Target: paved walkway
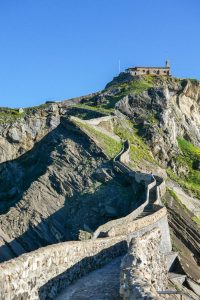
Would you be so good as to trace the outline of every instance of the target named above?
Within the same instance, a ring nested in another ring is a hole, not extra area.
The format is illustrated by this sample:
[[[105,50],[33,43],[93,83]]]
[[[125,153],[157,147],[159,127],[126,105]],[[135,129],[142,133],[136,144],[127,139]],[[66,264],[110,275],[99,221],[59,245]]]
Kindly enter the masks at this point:
[[[56,299],[57,300],[115,300],[119,300],[119,285],[120,265],[122,257],[118,257],[108,264],[100,269],[96,270],[81,278],[64,290]]]

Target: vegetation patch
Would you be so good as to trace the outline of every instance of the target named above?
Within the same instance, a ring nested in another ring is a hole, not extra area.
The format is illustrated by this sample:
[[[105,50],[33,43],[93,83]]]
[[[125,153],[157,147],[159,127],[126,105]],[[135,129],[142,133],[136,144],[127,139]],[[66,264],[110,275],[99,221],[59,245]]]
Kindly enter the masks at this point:
[[[154,160],[149,149],[144,140],[140,137],[138,133],[138,129],[134,127],[134,124],[129,120],[123,120],[125,121],[119,123],[117,122],[114,126],[114,130],[115,134],[119,136],[122,140],[129,140],[130,144],[130,155],[131,161],[135,162],[136,163],[140,162],[142,159],[146,160],[150,162],[154,162]]]
[[[80,121],[76,119],[73,119],[73,122],[81,128],[82,128],[94,139],[97,144],[98,145],[103,149],[105,153],[108,157],[113,158],[121,151],[122,147],[122,142],[118,141],[102,132],[101,132],[93,127],[93,126]]]
[[[78,107],[92,110],[100,112],[105,114],[109,114],[113,112],[114,110],[115,104],[124,97],[130,94],[134,93],[134,94],[138,95],[152,87],[153,87],[153,77],[151,76],[143,76],[145,77],[135,79],[135,78],[128,82],[110,84],[106,90],[105,90],[101,92],[105,92],[105,96],[103,101],[98,102],[95,95],[95,98],[91,98],[87,101],[85,103],[75,104],[74,107]],[[106,91],[111,90],[116,87],[118,91],[118,92],[112,95],[106,94]]]
[[[124,82],[121,82],[117,80],[119,78],[114,79],[113,81],[108,84],[106,88],[109,89],[115,87],[122,89],[121,93],[122,92],[126,92],[129,93],[134,92],[135,94],[139,94],[152,87],[153,87],[154,83],[154,77],[153,77],[150,75],[144,75],[146,76],[134,77],[132,79]]]
[[[105,115],[109,115],[113,110],[114,109],[108,109],[101,105],[94,106],[91,104],[83,104],[79,103],[81,104],[76,104],[71,107],[86,109],[87,110],[98,112],[101,113]]]
[[[87,109],[80,107],[73,107],[68,110],[69,114],[69,115],[77,117],[80,119],[85,120],[87,120],[100,117],[107,115],[105,114],[95,110]]]
[[[24,116],[24,113],[19,111],[19,109],[4,108],[0,108],[0,124],[9,123],[13,123],[20,118]]]
[[[135,79],[128,83],[123,83],[123,84],[119,86],[124,89],[124,92],[128,93],[126,94],[133,93],[138,95],[140,94],[152,87],[153,87],[153,77],[149,75],[147,75],[138,80],[139,79]]]
[[[188,210],[185,204],[182,203],[180,199],[177,195],[174,190],[168,187],[167,186],[167,190],[172,198],[177,202],[178,202],[178,203],[187,213]]]
[[[3,107],[0,107],[0,124],[13,123],[20,119],[21,118],[25,117],[26,115],[30,115],[40,110],[44,109],[48,107],[48,104],[43,104],[41,105],[27,108],[23,108],[23,109],[21,112],[20,109],[15,109]]]
[[[39,110],[45,109],[50,105],[48,104],[41,104],[41,105],[25,108],[24,107],[24,112],[27,116],[28,115],[32,114],[38,111]]]
[[[167,170],[167,172],[170,177],[171,178],[176,181],[184,188],[191,191],[194,195],[200,199],[200,171],[194,169],[194,165],[196,161],[200,161],[200,149],[184,139],[178,139],[179,150],[180,149],[182,153],[175,158],[177,167],[180,168],[184,168],[188,170],[186,174],[177,175],[170,169]]]
[[[195,216],[193,216],[192,219],[196,224],[200,226],[200,218],[199,218]]]

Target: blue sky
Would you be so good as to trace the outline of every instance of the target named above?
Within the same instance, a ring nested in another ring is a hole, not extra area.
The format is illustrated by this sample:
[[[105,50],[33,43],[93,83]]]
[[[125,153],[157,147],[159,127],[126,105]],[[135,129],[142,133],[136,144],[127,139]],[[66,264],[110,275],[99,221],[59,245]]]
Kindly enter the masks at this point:
[[[200,20],[199,16],[200,6],[199,0],[106,0],[0,0],[0,106],[19,107],[24,107],[36,105],[43,103],[47,100],[60,100],[70,98],[103,89],[106,83],[118,74],[118,62],[120,58],[122,70],[128,67],[136,65],[163,65],[167,57],[171,61],[173,75],[177,77],[188,77],[200,79],[200,41],[199,37],[200,27]]]

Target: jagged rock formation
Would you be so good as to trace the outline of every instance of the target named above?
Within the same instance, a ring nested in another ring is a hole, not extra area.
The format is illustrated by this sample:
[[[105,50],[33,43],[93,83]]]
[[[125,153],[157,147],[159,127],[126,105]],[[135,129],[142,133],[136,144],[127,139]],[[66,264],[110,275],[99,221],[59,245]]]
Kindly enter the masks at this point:
[[[29,254],[26,254],[19,258],[0,265],[1,271],[1,276],[0,280],[1,288],[1,299],[19,297],[29,299],[54,299],[58,292],[75,280],[94,268],[98,268],[107,263],[112,259],[125,253],[127,249],[127,242],[133,235],[140,236],[151,228],[156,226],[160,226],[161,230],[162,239],[152,239],[152,235],[150,238],[151,242],[151,248],[155,250],[158,249],[158,257],[160,256],[159,262],[163,264],[165,270],[164,254],[167,255],[171,249],[171,244],[169,238],[169,234],[166,216],[166,209],[164,215],[160,215],[160,211],[154,212],[153,205],[160,202],[160,198],[164,189],[160,189],[163,183],[159,180],[156,185],[157,180],[153,178],[153,182],[148,183],[146,196],[147,200],[147,206],[151,211],[153,218],[149,221],[143,223],[142,218],[145,219],[145,216],[141,217],[141,226],[137,228],[123,232],[116,230],[117,234],[113,237],[81,242],[67,242],[43,248]],[[122,161],[124,158],[127,162],[127,156],[130,148],[124,147],[124,151],[120,152],[119,161],[115,158],[114,163],[117,167],[121,166],[123,175],[126,175],[128,169],[128,176],[131,177],[131,172]],[[157,279],[157,283],[155,283],[155,289],[165,288],[165,284],[160,283],[162,275],[158,276],[156,271],[152,278]],[[149,263],[147,272],[151,273],[150,268],[153,266]],[[119,224],[118,219],[113,226],[117,228]],[[135,221],[129,220],[129,226]],[[151,193],[154,189],[156,186],[156,193]],[[145,177],[141,173],[140,179]],[[158,215],[159,223],[155,216]],[[141,282],[141,289],[144,287]],[[147,183],[149,176],[147,173]],[[164,224],[165,230],[162,230]],[[16,277],[18,282],[16,286]],[[143,236],[145,243],[146,238]],[[170,262],[169,267],[173,264]],[[162,256],[159,252],[162,251]],[[157,240],[159,244],[158,248]]]
[[[132,169],[139,170],[145,173],[153,171],[157,182],[150,195],[154,200],[161,176],[167,177],[165,169],[167,167],[172,180],[176,180],[183,187],[191,194],[190,201],[195,193],[198,197],[199,167],[200,156],[197,148],[187,149],[193,145],[200,146],[199,96],[200,88],[199,82],[172,78],[131,77],[130,74],[122,74],[107,85],[106,89],[100,92],[61,103],[51,103],[43,107],[24,111],[17,120],[0,124],[0,185],[0,260],[3,261],[46,245],[71,240],[95,238],[101,236],[117,238],[127,232],[127,227],[131,231],[141,229],[142,220],[152,221],[152,210],[148,208],[136,216],[133,212],[143,204],[146,186],[145,181],[139,183],[135,174],[129,179],[130,169],[124,174],[124,164],[121,168],[118,160],[118,170],[110,161],[121,148],[121,140],[130,139],[130,159],[125,157],[124,162]],[[185,208],[173,193],[174,184],[171,180],[166,196],[162,199],[170,211],[170,223],[173,230],[174,240],[179,247],[184,244],[189,254],[194,254],[192,268],[187,268],[186,252],[182,253],[183,267],[196,282],[200,281],[197,263],[200,239],[197,227],[191,218],[198,222],[198,209],[184,215]],[[83,119],[90,119],[114,113],[114,118],[85,122],[69,117],[73,116]],[[165,213],[165,208],[153,206],[157,217],[157,210]],[[182,229],[189,222],[189,229],[186,235]],[[195,178],[195,184],[191,181]]]
[[[116,108],[131,117],[139,125],[143,135],[149,143],[155,157],[164,165],[172,164],[173,156],[178,152],[177,137],[185,137],[195,145],[200,146],[200,121],[199,117],[200,111],[200,86],[198,82],[192,82],[189,80],[176,80],[172,78],[162,78],[162,80],[156,78],[154,86],[141,94],[137,94],[131,93],[124,97],[117,103]]]
[[[59,123],[61,111],[56,103],[51,105],[42,107],[38,109],[33,108],[27,111],[27,114],[22,116],[14,122],[10,122],[0,123],[0,163],[7,161],[12,160],[20,156],[28,151],[33,148],[35,144],[39,141],[47,134],[57,127]]]
[[[15,256],[24,252],[30,251],[42,246],[62,241],[78,239],[79,230],[95,230],[98,226],[107,221],[118,216],[126,215],[134,206],[134,201],[130,202],[131,185],[121,175],[116,173],[106,157],[100,150],[84,133],[80,133],[73,124],[67,126],[67,120],[63,119],[58,127],[52,131],[43,139],[29,152],[12,162],[4,163],[1,174],[2,189],[1,192],[3,209],[7,208],[7,212],[3,213],[0,217],[0,227],[3,232],[0,251],[2,260]],[[134,190],[136,199],[142,188],[138,184]],[[123,197],[123,190],[127,191]],[[126,206],[122,203],[126,199]],[[15,194],[10,195],[11,191]],[[16,188],[13,192],[13,186]]]
[[[3,299],[9,296],[12,300],[14,296],[25,297],[28,299],[50,299],[54,298],[58,292],[73,281],[92,269],[99,267],[108,262],[115,257],[124,254],[127,247],[126,242],[130,237],[132,233],[140,235],[149,230],[148,226],[160,226],[162,233],[162,249],[163,253],[168,253],[171,249],[171,244],[169,238],[169,234],[166,216],[166,209],[164,215],[154,211],[152,206],[151,211],[153,218],[144,222],[141,226],[130,231],[123,232],[119,231],[114,237],[102,239],[96,239],[93,241],[60,243],[59,245],[55,245],[40,249],[32,253],[23,255],[21,258],[0,265],[1,271],[1,278],[0,282],[2,287],[1,298]],[[146,205],[151,206],[160,201],[159,184],[155,185],[155,181],[153,178],[153,182],[147,183],[147,190],[146,197],[147,201]],[[124,155],[130,151],[126,146],[119,156],[119,164],[115,158],[114,165],[123,167],[122,174],[127,174],[126,166],[122,163],[121,158],[127,157]],[[156,186],[158,191],[154,194],[154,198],[150,197],[151,191]],[[10,286],[15,286],[15,278],[18,277],[18,283],[14,290],[10,290]],[[114,225],[113,223],[113,227],[118,226],[118,219]],[[140,180],[145,178],[145,174],[141,175]],[[150,176],[146,173],[147,181],[148,182]],[[52,268],[53,264],[57,267]],[[129,223],[135,222],[130,220]],[[131,174],[127,175],[131,178]],[[17,269],[17,275],[16,272],[15,265]],[[164,225],[164,232],[162,229]],[[128,167],[128,171],[131,172]],[[30,290],[30,284],[32,287]]]

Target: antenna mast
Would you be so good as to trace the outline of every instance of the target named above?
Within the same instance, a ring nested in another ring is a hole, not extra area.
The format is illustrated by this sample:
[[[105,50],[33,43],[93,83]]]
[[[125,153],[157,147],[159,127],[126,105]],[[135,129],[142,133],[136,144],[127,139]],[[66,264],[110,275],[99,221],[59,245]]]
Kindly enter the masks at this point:
[[[120,75],[121,69],[120,59],[118,62],[118,69]]]

